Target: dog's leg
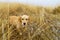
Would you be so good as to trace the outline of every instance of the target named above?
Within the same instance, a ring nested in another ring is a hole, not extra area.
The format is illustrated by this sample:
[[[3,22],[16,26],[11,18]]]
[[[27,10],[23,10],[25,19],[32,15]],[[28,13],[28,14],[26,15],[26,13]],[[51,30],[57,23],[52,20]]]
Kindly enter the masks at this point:
[[[20,31],[20,24],[17,24],[17,30],[20,35],[22,35],[22,33]]]

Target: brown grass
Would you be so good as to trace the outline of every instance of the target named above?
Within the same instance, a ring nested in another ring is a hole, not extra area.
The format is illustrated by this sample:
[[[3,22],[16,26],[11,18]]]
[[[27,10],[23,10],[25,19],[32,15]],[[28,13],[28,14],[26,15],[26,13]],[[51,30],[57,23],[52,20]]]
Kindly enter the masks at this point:
[[[53,8],[48,7],[47,9],[47,7],[43,8],[45,7],[30,6],[21,4],[17,4],[13,3],[14,4],[9,4],[9,6],[8,8],[8,4],[4,3],[5,4],[0,4],[0,40],[4,40],[2,39],[7,40],[60,40],[60,6],[57,7],[53,9]],[[19,35],[19,34],[16,29],[16,28],[13,27],[15,26],[10,26],[9,23],[9,18],[8,20],[9,16],[13,15],[20,16],[18,15],[23,15],[24,14],[29,15],[31,17],[31,21],[28,26],[26,31],[23,31],[22,29],[22,33],[21,31],[22,35]],[[33,30],[32,31],[32,29],[33,29]],[[2,32],[3,32],[3,33],[2,34]]]

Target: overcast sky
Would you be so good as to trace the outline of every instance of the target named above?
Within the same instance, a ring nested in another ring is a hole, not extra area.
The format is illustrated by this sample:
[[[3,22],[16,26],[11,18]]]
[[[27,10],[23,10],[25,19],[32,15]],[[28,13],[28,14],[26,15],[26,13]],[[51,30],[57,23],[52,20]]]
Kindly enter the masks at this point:
[[[9,3],[13,2],[17,2],[26,4],[35,5],[41,6],[39,5],[46,6],[53,6],[60,5],[60,0],[0,0],[0,2],[9,2],[7,3],[11,2]]]

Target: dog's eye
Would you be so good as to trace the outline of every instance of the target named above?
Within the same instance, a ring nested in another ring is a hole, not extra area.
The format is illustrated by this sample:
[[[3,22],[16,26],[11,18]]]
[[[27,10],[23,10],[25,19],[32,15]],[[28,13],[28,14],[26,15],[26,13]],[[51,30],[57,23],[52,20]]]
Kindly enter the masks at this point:
[[[24,20],[23,18],[22,20]]]
[[[28,20],[27,18],[26,20]]]

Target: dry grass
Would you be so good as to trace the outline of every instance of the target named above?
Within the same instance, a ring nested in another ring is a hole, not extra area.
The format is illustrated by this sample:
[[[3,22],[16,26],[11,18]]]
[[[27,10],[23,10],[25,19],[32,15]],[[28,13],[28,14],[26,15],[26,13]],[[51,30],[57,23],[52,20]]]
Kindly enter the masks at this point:
[[[0,4],[0,40],[60,40],[60,6],[53,9],[52,8],[48,8],[46,7],[47,8],[42,7],[30,6],[21,4],[17,4],[13,3],[14,4],[9,4],[9,6],[8,8],[8,4],[4,3],[6,4]],[[31,17],[31,21],[28,26],[26,31],[24,31],[23,32],[24,28],[21,33],[23,34],[21,35],[20,36],[18,32],[17,32],[16,28],[13,27],[15,26],[10,26],[9,23],[9,18],[8,20],[9,16],[13,15],[20,16],[18,15],[23,15],[24,14],[29,15]],[[33,30],[32,31],[32,29],[33,29]]]

